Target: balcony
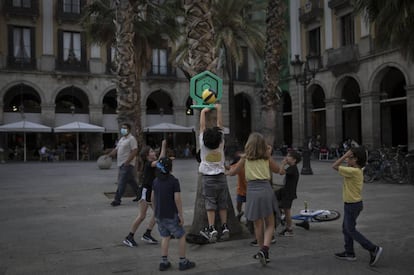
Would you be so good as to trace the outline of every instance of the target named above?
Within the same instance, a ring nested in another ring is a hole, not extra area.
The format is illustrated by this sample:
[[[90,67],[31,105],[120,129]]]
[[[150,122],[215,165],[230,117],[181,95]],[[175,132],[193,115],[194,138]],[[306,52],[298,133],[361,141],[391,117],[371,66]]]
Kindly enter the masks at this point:
[[[31,18],[35,21],[39,15],[39,5],[38,0],[33,0],[30,2],[30,6],[26,7],[22,5],[23,6],[17,6],[13,5],[13,0],[6,0],[4,4],[4,10],[6,17],[24,17]]]
[[[308,0],[305,4],[305,6],[300,8],[299,11],[299,20],[302,24],[306,24],[307,25],[313,22],[316,22],[320,20],[323,16],[323,11],[324,13],[323,6],[320,0]]]
[[[351,1],[352,0],[330,0],[328,3],[328,7],[334,10],[342,9],[348,7],[352,6]]]
[[[359,68],[359,53],[357,45],[351,45],[349,46],[345,46],[340,48],[328,50],[327,52],[328,56],[327,67],[336,77],[345,73],[357,72]]]
[[[56,70],[63,72],[71,72],[88,73],[89,71],[89,69],[85,61],[81,61],[71,62],[65,61],[59,58],[59,59],[56,60]]]
[[[36,68],[36,59],[34,58],[21,58],[12,56],[8,56],[7,59],[7,64],[8,68],[12,69],[21,70],[35,70]]]
[[[64,12],[64,4],[63,0],[58,0],[56,7],[56,17],[59,24],[67,23],[72,24],[78,23],[82,16],[82,12],[84,8],[85,4],[85,0],[82,0],[79,2],[80,6],[78,11],[75,6],[69,6],[69,11],[72,7],[74,11],[70,12],[68,11]]]
[[[166,66],[154,65],[152,65],[150,70],[147,73],[147,78],[153,78],[151,79],[158,78],[174,78],[176,77],[176,73],[175,68],[174,68],[170,65]]]

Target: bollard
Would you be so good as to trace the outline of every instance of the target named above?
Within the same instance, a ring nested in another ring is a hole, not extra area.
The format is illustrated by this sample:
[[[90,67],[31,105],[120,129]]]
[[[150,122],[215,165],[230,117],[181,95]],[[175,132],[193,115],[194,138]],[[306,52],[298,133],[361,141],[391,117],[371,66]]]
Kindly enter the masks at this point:
[[[410,184],[414,184],[414,151],[410,151],[405,157],[405,158],[407,165],[407,182]]]
[[[103,155],[98,158],[97,162],[99,169],[110,169],[112,165],[112,158],[106,155]]]
[[[0,148],[0,163],[3,163],[1,164],[5,163],[4,156],[4,149],[2,148]]]

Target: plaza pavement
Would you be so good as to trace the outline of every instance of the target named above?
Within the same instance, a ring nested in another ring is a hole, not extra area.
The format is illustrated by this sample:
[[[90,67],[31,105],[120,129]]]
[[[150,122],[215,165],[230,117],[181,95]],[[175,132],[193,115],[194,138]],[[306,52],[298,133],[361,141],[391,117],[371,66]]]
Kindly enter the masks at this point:
[[[135,248],[126,247],[121,243],[138,211],[137,204],[130,198],[125,198],[119,207],[110,206],[111,201],[103,192],[114,192],[117,170],[114,163],[110,170],[99,170],[95,162],[36,162],[0,164],[0,274],[103,274],[159,274],[160,245],[150,245],[139,240],[147,225],[147,219],[138,230],[136,237],[139,246]],[[187,257],[196,262],[196,268],[182,272],[178,271],[177,241],[172,240],[170,244],[170,260],[173,264],[172,269],[163,273],[170,274],[291,274],[414,274],[414,185],[365,184],[364,193],[365,208],[359,219],[358,227],[368,238],[384,247],[384,252],[376,267],[368,267],[369,255],[356,243],[357,262],[340,261],[334,258],[333,253],[342,251],[343,245],[340,220],[324,223],[312,223],[309,231],[295,227],[295,237],[278,237],[276,244],[271,246],[271,262],[264,268],[251,257],[258,249],[249,245],[251,238],[239,238],[224,242],[200,246],[187,244]],[[314,175],[301,176],[298,188],[298,197],[293,206],[294,214],[303,207],[303,201],[307,201],[310,208],[337,209],[342,213],[341,190],[341,179],[331,167],[331,161],[315,161],[311,162]],[[174,173],[181,181],[182,193],[186,224],[191,225],[196,191],[197,163],[193,160],[174,160]],[[236,177],[227,177],[233,199],[236,186]],[[154,237],[159,238],[158,231],[154,230]]]

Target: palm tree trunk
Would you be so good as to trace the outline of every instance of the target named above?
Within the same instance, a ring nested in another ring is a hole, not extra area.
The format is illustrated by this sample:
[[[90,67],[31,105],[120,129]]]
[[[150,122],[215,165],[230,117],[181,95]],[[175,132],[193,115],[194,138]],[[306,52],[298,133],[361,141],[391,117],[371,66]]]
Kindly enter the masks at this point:
[[[276,117],[276,107],[279,101],[279,88],[278,88],[281,63],[281,59],[283,52],[283,40],[285,28],[284,14],[285,10],[284,0],[269,0],[267,9],[266,32],[265,61],[263,88],[261,95],[261,116],[260,120],[263,124],[261,130],[268,144],[273,146],[274,140],[274,133]]]
[[[234,87],[235,65],[230,53],[225,49],[226,53],[225,52],[226,60],[226,69],[228,76],[228,103],[229,121],[229,125],[230,135],[227,146],[229,153],[232,157],[237,149],[236,147],[239,145],[237,141],[236,134],[235,123],[236,125],[235,108],[235,100]]]
[[[142,67],[137,65],[139,61],[134,47],[135,36],[133,20],[134,16],[134,1],[122,0],[118,3],[115,23],[116,27],[116,53],[117,75],[117,110],[118,114],[117,118],[119,128],[123,123],[127,123],[131,125],[131,132],[137,139],[139,149],[143,144],[143,140],[141,120],[141,95],[140,82]],[[139,176],[142,166],[140,158],[136,158],[136,165],[137,179]],[[128,185],[126,192],[133,195],[132,190]]]
[[[116,46],[117,78],[117,98],[118,104],[117,108],[118,116],[117,118],[119,126],[123,123],[129,123],[133,127],[132,131],[136,136],[140,136],[141,128],[140,103],[140,85],[139,77],[136,70],[136,58],[134,44],[134,38],[135,34],[133,26],[134,11],[133,8],[128,0],[123,0],[119,2],[117,9],[116,28]]]
[[[214,29],[210,10],[211,4],[211,0],[186,0],[184,5],[186,12],[186,29],[189,48],[189,63],[187,69],[191,76],[193,76],[206,70],[213,72],[216,72],[217,59],[216,54],[216,50],[214,46]]]
[[[192,76],[207,70],[215,74],[217,61],[216,50],[214,46],[214,30],[212,22],[210,10],[211,4],[211,0],[185,0],[186,22],[186,30],[189,48],[189,56],[188,65],[183,68]],[[194,209],[193,222],[189,232],[197,235],[204,226],[208,225],[205,204],[202,194],[201,174],[197,175],[197,191]],[[240,224],[235,216],[233,205],[229,194],[227,201],[228,201],[228,218],[227,222],[230,228],[232,234],[239,234],[242,230]],[[211,112],[212,114],[207,119],[207,127],[211,126],[212,123],[216,121],[215,117],[215,112]],[[198,140],[198,133],[196,138],[197,144],[197,148],[199,148]],[[216,219],[216,226],[218,226],[219,219]]]

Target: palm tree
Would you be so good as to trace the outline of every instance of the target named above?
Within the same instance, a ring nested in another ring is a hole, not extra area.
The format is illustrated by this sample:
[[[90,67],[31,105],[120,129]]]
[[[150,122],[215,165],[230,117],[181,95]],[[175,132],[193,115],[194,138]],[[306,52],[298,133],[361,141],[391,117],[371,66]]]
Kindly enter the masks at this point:
[[[368,22],[373,23],[375,36],[375,41],[377,45],[383,48],[395,47],[400,48],[403,55],[408,58],[414,61],[414,39],[412,35],[412,31],[414,28],[414,2],[409,0],[377,1],[379,0],[355,0],[355,7],[357,11],[362,13],[365,12],[365,18]]]
[[[180,0],[175,0],[165,1],[159,4],[155,1],[147,0],[124,0],[120,1],[104,0],[91,2],[86,8],[82,23],[91,41],[101,44],[115,46],[117,67],[116,74],[117,79],[118,123],[119,125],[125,122],[131,123],[139,144],[143,144],[141,120],[141,91],[140,86],[142,71],[150,65],[151,55],[151,46],[160,41],[162,37],[166,37],[171,41],[175,41],[180,34],[176,17],[182,13],[179,4]]]
[[[217,59],[215,54],[214,41],[214,30],[210,10],[211,4],[211,0],[184,0],[186,34],[186,40],[179,46],[184,52],[178,53],[179,59],[179,66],[185,73],[189,79],[197,74],[207,70],[216,73],[216,65]],[[198,174],[197,181],[197,186],[196,199],[194,209],[193,222],[189,232],[193,234],[198,234],[201,229],[207,224],[207,218],[204,200],[202,194],[201,174]],[[196,136],[196,141],[198,145],[198,139]],[[186,51],[184,47],[188,47]]]
[[[181,69],[190,77],[207,70],[216,73],[217,59],[214,36],[215,32],[213,24],[211,9],[212,0],[185,0],[186,26],[186,34],[187,40],[183,45],[188,45],[188,51],[184,51],[189,55],[180,54],[181,61]],[[204,200],[202,194],[202,189],[201,176],[199,173],[197,181],[197,190],[194,211],[193,222],[189,232],[197,235],[201,229],[207,224],[207,218]],[[227,199],[228,205],[228,218],[227,222],[233,234],[238,234],[242,232],[242,227],[235,216],[232,202],[230,194]],[[216,120],[215,112],[207,118],[207,124],[210,125]]]
[[[214,0],[212,7],[214,28],[216,33],[215,44],[216,48],[222,50],[222,56],[224,68],[228,78],[229,121],[230,135],[230,141],[234,142],[236,138],[235,133],[236,116],[235,111],[234,83],[236,74],[236,68],[240,66],[245,62],[243,52],[243,46],[250,50],[257,64],[263,59],[265,42],[264,24],[264,20],[256,20],[253,14],[263,11],[264,15],[266,1],[240,0],[228,0],[226,1]]]
[[[285,31],[286,22],[284,16],[286,8],[283,0],[269,0],[267,9],[266,30],[266,41],[265,52],[264,71],[263,88],[260,94],[261,106],[261,121],[263,125],[260,129],[260,131],[264,136],[268,144],[273,146],[275,132],[274,134],[276,115],[276,110],[279,100],[279,90],[278,86],[280,77],[281,66],[281,62],[284,51]]]
[[[211,0],[184,0],[184,6],[186,18],[186,46],[188,46],[188,59],[184,64],[183,68],[189,75],[191,77],[206,70],[216,73],[217,56],[216,58],[216,50],[214,46],[214,30],[211,11]]]

